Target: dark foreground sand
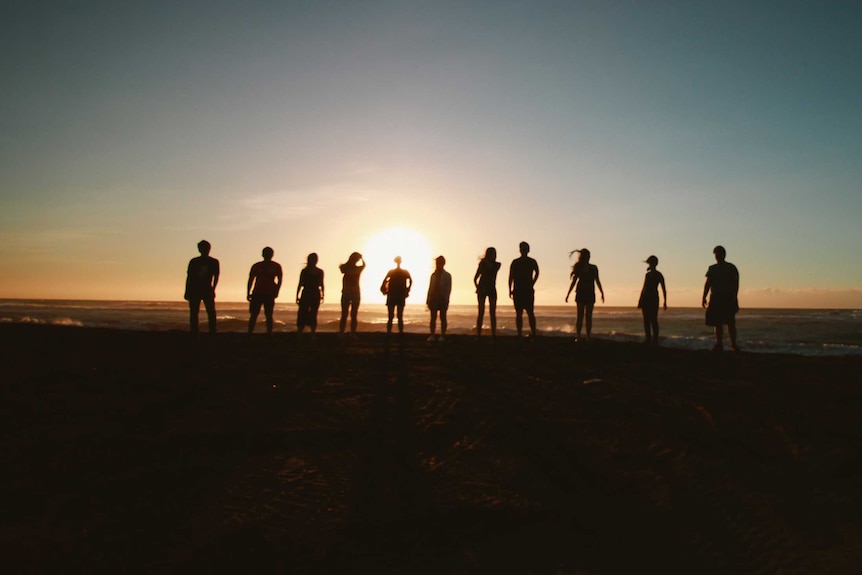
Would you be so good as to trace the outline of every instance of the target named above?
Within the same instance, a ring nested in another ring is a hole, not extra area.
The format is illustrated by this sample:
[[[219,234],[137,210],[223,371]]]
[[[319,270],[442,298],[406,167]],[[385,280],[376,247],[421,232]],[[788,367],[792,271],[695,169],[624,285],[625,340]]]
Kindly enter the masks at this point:
[[[314,343],[289,333],[249,340],[237,333],[195,341],[186,333],[149,333],[2,324],[0,420],[0,573],[694,573],[862,573],[862,358],[814,358],[683,351],[598,342],[581,348],[564,339],[479,341],[461,336],[435,346],[414,335],[386,346],[383,334],[364,334],[353,341],[322,333]]]

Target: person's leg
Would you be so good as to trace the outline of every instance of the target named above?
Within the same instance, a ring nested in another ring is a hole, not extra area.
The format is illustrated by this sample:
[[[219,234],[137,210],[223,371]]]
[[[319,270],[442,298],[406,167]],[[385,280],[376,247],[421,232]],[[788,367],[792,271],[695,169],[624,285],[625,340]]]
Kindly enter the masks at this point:
[[[587,304],[585,307],[585,314],[587,341],[591,340],[592,322],[593,304]]]
[[[309,322],[311,333],[316,333],[317,326],[318,322],[319,300],[318,301],[311,303],[309,307],[310,316],[309,318]]]
[[[644,308],[642,311],[643,323],[646,343],[651,343],[651,324],[650,315],[648,310]]]
[[[350,300],[348,296],[342,294],[341,303],[341,315],[339,323],[339,333],[344,334],[347,323],[348,312],[350,307]]]
[[[306,315],[305,304],[301,299],[298,306],[297,315],[297,330],[299,333],[303,332],[306,324]]]
[[[267,333],[271,334],[273,330],[274,318],[274,297],[267,297],[263,303],[265,315]]]
[[[497,300],[496,296],[489,296],[489,310],[491,329],[492,337],[496,337],[496,324],[497,326],[496,317],[496,308]]]
[[[357,329],[358,321],[358,308],[360,304],[360,297],[357,295],[352,298],[351,307],[351,315],[350,313],[351,321],[351,333],[355,333]]]
[[[536,337],[537,332],[536,331],[536,321],[533,304],[531,303],[527,308],[527,312],[530,329],[531,333],[531,337]]]
[[[484,318],[485,304],[485,296],[481,294],[478,297],[478,312],[476,324],[477,336],[481,336],[482,327]]]
[[[249,305],[249,317],[248,328],[247,330],[249,334],[253,333],[254,328],[256,324],[257,317],[258,317],[261,305],[261,301],[256,297],[252,296],[252,299]]]
[[[404,330],[403,319],[403,313],[405,304],[402,302],[397,305],[397,317],[399,334],[402,334]]]
[[[658,308],[653,311],[651,320],[653,343],[659,343],[659,335],[658,312]]]
[[[523,320],[522,314],[524,309],[516,307],[516,316],[515,318],[517,335],[519,338],[522,336]]]
[[[581,303],[577,303],[577,316],[576,323],[577,335],[577,339],[580,341],[583,327],[584,313],[585,305]]]
[[[438,312],[433,306],[430,310],[430,334],[432,337],[435,335],[436,329],[437,316]]]
[[[738,350],[737,341],[737,332],[735,322],[735,318],[731,317],[730,321],[728,323],[728,333],[732,350]]]
[[[719,324],[715,326],[715,341],[714,350],[719,350],[723,349],[723,324]]]
[[[388,312],[387,329],[387,333],[391,333],[393,325],[394,314],[395,310],[395,304],[388,304],[387,307]]]
[[[200,298],[189,298],[190,322],[190,332],[196,334],[199,330],[199,315],[201,300]]]
[[[441,338],[446,335],[448,322],[447,321],[447,308],[442,308],[439,313],[440,313]]]
[[[208,318],[208,323],[209,333],[214,334],[216,331],[216,312],[214,298],[208,297],[203,300],[206,311]]]

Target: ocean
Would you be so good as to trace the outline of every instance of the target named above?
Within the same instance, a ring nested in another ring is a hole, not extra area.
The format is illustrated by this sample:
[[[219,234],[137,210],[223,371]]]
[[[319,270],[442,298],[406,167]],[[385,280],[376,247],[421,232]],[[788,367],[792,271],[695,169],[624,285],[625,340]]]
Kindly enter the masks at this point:
[[[742,309],[737,317],[739,345],[746,351],[768,353],[788,353],[806,355],[862,355],[862,310],[786,309]],[[31,323],[151,331],[188,330],[188,308],[186,302],[43,300],[0,300],[0,323]],[[712,330],[704,324],[704,314],[701,308],[674,308],[659,312],[662,346],[692,349],[709,349],[712,344]],[[599,306],[594,311],[593,339],[634,342],[644,339],[641,312],[635,308]],[[575,305],[563,306],[540,306],[536,308],[537,326],[541,336],[573,337],[575,330]],[[244,332],[247,326],[248,304],[244,302],[217,302],[218,329],[222,332]],[[475,334],[476,305],[455,305],[449,308],[449,334]],[[385,332],[386,310],[384,305],[368,303],[359,307],[359,332]],[[428,333],[428,314],[423,305],[408,303],[405,312],[405,331],[412,333]],[[296,304],[276,303],[275,332],[295,331]],[[318,331],[337,333],[341,308],[336,304],[324,304],[320,309]],[[516,334],[513,308],[506,300],[497,308],[498,335],[509,336]],[[262,312],[256,328],[257,334],[265,330]],[[205,331],[206,312],[201,308],[201,329]],[[490,333],[486,310],[484,335]]]

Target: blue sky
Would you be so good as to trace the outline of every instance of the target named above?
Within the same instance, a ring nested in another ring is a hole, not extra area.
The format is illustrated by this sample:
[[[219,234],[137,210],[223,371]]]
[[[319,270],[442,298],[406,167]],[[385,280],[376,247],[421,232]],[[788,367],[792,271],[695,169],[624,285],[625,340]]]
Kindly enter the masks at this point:
[[[333,293],[337,292],[337,265],[390,227],[411,228],[426,238],[433,255],[446,254],[458,303],[470,303],[477,257],[493,245],[504,263],[517,256],[517,242],[528,240],[543,273],[537,285],[539,304],[561,304],[568,284],[569,250],[590,247],[612,305],[635,305],[648,254],[656,254],[668,282],[670,305],[697,305],[713,246],[722,243],[742,273],[742,306],[862,307],[861,227],[862,69],[855,60],[862,51],[862,7],[854,2],[284,2],[66,3],[12,2],[0,25],[0,282],[0,297],[175,299],[181,298],[186,264],[201,237],[210,240],[223,268],[221,300],[243,300],[248,268],[270,244],[292,285],[308,252],[318,252]],[[404,267],[424,274],[433,263],[404,260]],[[395,252],[364,255],[388,265]]]

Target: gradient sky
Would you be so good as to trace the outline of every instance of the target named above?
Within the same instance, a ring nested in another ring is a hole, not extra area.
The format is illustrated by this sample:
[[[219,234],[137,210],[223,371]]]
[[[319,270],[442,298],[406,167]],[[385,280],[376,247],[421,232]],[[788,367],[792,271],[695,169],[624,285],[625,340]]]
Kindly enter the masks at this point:
[[[507,266],[525,239],[541,267],[536,303],[563,304],[573,248],[590,247],[611,305],[636,305],[648,255],[656,254],[667,280],[670,306],[697,306],[714,245],[722,244],[742,273],[741,307],[862,307],[862,65],[862,4],[855,2],[484,2],[16,2],[4,2],[0,31],[0,297],[180,300],[187,265],[202,237],[210,241],[223,269],[218,299],[243,301],[248,270],[268,244],[284,267],[291,297],[305,255],[315,250],[327,275],[329,302],[337,303],[341,280],[336,266],[386,228],[403,227],[426,237],[432,255],[445,254],[454,280],[454,303],[473,303],[472,275],[486,246],[495,246],[504,265],[497,286],[503,293]],[[383,270],[405,245],[364,255]],[[434,264],[405,257],[404,267],[424,279]],[[363,287],[369,302],[380,279],[366,274]]]

